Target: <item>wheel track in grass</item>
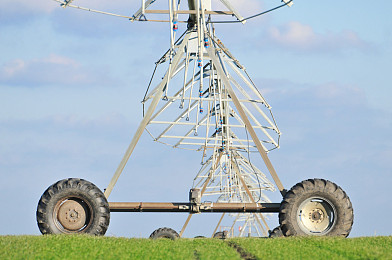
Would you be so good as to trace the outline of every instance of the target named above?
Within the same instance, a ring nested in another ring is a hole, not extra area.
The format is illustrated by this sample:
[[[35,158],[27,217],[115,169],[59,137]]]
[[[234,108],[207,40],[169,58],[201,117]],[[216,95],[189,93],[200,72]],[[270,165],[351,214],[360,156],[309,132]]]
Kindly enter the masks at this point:
[[[200,260],[201,258],[200,257],[200,253],[196,250],[194,250],[194,259],[196,260]]]
[[[260,258],[258,258],[237,244],[232,241],[228,241],[227,244],[234,249],[239,253],[241,258],[247,260],[256,260]]]

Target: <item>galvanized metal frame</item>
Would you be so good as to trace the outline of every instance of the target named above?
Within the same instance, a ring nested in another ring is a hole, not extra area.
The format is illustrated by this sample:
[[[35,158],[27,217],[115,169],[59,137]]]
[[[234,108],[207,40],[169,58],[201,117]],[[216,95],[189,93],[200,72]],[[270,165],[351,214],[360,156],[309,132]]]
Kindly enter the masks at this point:
[[[282,196],[284,196],[286,192],[267,154],[268,150],[263,144],[271,144],[278,148],[280,140],[275,140],[268,131],[272,130],[281,135],[270,110],[272,119],[257,104],[263,104],[267,109],[271,108],[257,89],[244,68],[215,35],[214,29],[209,29],[206,20],[206,15],[232,15],[244,24],[246,20],[235,9],[228,0],[220,0],[229,11],[212,11],[210,0],[188,0],[189,10],[181,10],[174,0],[169,0],[168,10],[147,10],[147,8],[157,0],[143,0],[140,9],[131,17],[76,6],[71,4],[72,0],[53,0],[65,7],[71,7],[111,15],[128,18],[132,21],[139,20],[147,21],[146,14],[169,14],[169,20],[147,20],[151,21],[168,22],[171,28],[178,22],[177,16],[185,14],[189,15],[188,23],[191,25],[182,38],[175,42],[175,30],[170,30],[170,50],[161,58],[169,60],[169,65],[163,80],[144,98],[143,103],[150,102],[149,106],[121,161],[104,193],[108,199],[112,191],[142,135],[145,130],[158,142],[164,142],[160,139],[170,139],[179,140],[172,146],[176,148],[181,145],[196,146],[198,151],[203,151],[203,162],[208,149],[213,151],[211,167],[213,173],[224,155],[219,150],[219,140],[217,132],[210,136],[211,118],[210,114],[211,108],[216,109],[216,102],[222,105],[219,113],[225,115],[221,124],[222,147],[229,153],[241,149],[249,154],[251,148],[256,148]],[[234,170],[233,174],[240,180],[242,188],[245,192],[249,202],[236,203],[230,202],[202,203],[197,205],[193,202],[177,203],[113,202],[109,203],[110,210],[114,212],[125,212],[145,211],[152,212],[224,212],[218,223],[217,229],[226,212],[242,212],[255,213],[246,217],[246,224],[254,218],[263,232],[269,228],[261,212],[279,212],[279,203],[256,203],[251,190],[249,181],[257,181],[251,177],[246,181],[242,175],[241,170],[233,158],[231,164]],[[192,90],[195,83],[199,82],[200,92],[203,88],[204,77],[209,77],[210,82],[216,81],[219,91],[219,100],[215,97],[199,97],[192,96]],[[186,94],[189,90],[188,107],[175,119],[170,121],[156,119],[162,114],[176,101],[180,100],[183,107]],[[185,70],[183,86],[173,95],[168,95],[169,86],[172,80],[181,70]],[[184,117],[197,109],[201,109],[201,102],[208,102],[208,113],[201,117],[196,112],[196,122],[180,122]],[[156,136],[145,127],[152,125],[166,125],[168,126]],[[177,135],[169,133],[171,129],[178,126],[191,127],[184,135]],[[231,130],[236,128],[244,128],[252,139],[245,139],[238,136]],[[234,73],[257,98],[252,97],[234,77],[230,76],[229,67]],[[197,52],[192,54],[189,50],[191,37],[197,38]],[[208,176],[203,185],[200,195],[204,195],[212,177]],[[200,70],[196,72],[196,59],[210,61],[204,66],[199,66]],[[204,137],[190,136],[194,132],[196,136],[198,128],[206,128]],[[194,65],[192,78],[187,81],[187,74],[192,60]],[[266,126],[252,113],[251,109],[255,110],[267,122]],[[182,235],[191,218],[190,213],[181,231],[180,236]],[[203,46],[203,37],[211,42],[209,48]],[[167,103],[157,110],[159,102],[162,97]],[[266,136],[266,140],[261,140],[257,134],[256,129]],[[244,167],[250,171],[253,166],[248,162]],[[233,118],[237,123],[230,122],[230,110]],[[290,6],[292,1],[284,0],[285,4]],[[238,98],[236,92],[241,94],[244,98]],[[250,105],[249,109],[245,104]],[[234,107],[230,105],[231,101]]]
[[[251,140],[235,138],[238,143],[234,147],[245,149],[249,152],[250,144],[257,149],[282,195],[284,195],[285,191],[267,155],[266,150],[256,133],[254,129],[260,129],[275,146],[280,146],[269,134],[265,129],[272,129],[280,134],[277,127],[255,103],[250,96],[233,77],[230,77],[224,64],[225,63],[240,77],[259,99],[256,103],[261,103],[270,108],[253,84],[249,82],[239,69],[244,70],[243,66],[225,49],[229,55],[222,55],[223,44],[218,45],[213,35],[208,35],[213,43],[208,49],[203,49],[202,53],[206,51],[211,62],[202,67],[199,72],[194,72],[192,78],[187,81],[187,73],[189,65],[192,61],[196,62],[195,57],[190,57],[188,46],[189,38],[196,33],[189,30],[179,44],[175,46],[173,34],[171,34],[170,64],[164,78],[151,92],[143,102],[147,102],[152,99],[151,103],[111,181],[105,191],[105,196],[108,198],[141,136],[144,131],[149,124],[160,124],[168,126],[153,140],[158,141],[162,138],[173,138],[179,141],[173,146],[177,148],[179,144],[198,145],[198,150],[216,147],[217,138],[208,137],[209,113],[195,123],[180,122],[184,116],[199,107],[199,98],[189,96],[188,109],[184,110],[174,121],[163,121],[155,120],[160,114],[165,112],[176,100],[181,100],[183,106],[185,92],[193,87],[198,78],[201,86],[205,72],[220,82],[227,93],[226,97],[220,97],[220,102],[227,102],[232,101],[237,111],[234,116],[240,124],[221,124],[225,128],[230,130],[224,133],[235,135],[230,131],[231,127],[245,127],[251,137]],[[231,162],[251,203],[240,203],[240,207],[233,202],[219,208],[217,203],[206,206],[205,204],[198,205],[198,211],[203,212],[219,212],[221,208],[224,212],[277,212],[279,206],[275,203],[261,204],[256,203],[235,162]],[[175,212],[192,212],[194,205],[190,203],[118,203],[112,202],[109,209],[114,212],[122,211]],[[177,91],[174,96],[167,96],[170,80],[183,69],[185,70],[183,87]],[[177,125],[185,125],[192,126],[186,134],[181,136],[167,135],[168,131]],[[270,126],[263,126],[247,107],[240,103],[248,103],[261,114],[264,119],[268,122]],[[199,126],[206,126],[207,132],[206,137],[189,137]],[[263,224],[268,231],[269,228],[263,216],[259,214],[253,216],[260,228],[265,232]],[[197,34],[200,43],[202,33],[200,27],[206,30],[206,24],[201,25],[201,20],[197,19],[198,29]],[[167,103],[156,111],[158,104],[163,92]],[[182,236],[192,216],[189,214],[179,235]],[[233,88],[234,86],[246,99],[239,100]],[[211,178],[209,176],[203,185],[201,196],[205,191]],[[218,158],[212,167],[216,168],[222,156],[220,152]],[[216,102],[216,97],[202,100],[205,102]],[[200,143],[191,142],[185,143],[186,139],[193,140],[200,140]],[[174,13],[170,7],[169,13],[172,18]],[[226,110],[233,110],[230,105],[226,105]],[[207,144],[214,141],[216,145],[207,146]],[[255,125],[251,124],[248,116],[252,119]],[[256,209],[250,209],[251,205],[256,205]],[[200,17],[200,11],[195,13]],[[222,221],[224,213],[218,223]],[[146,13],[144,7],[142,14]],[[213,68],[208,69],[208,65]],[[250,219],[250,214],[246,221]]]
[[[145,115],[136,131],[136,132],[118,167],[106,189],[104,193],[106,198],[108,198],[120,176],[134,149],[146,127],[158,103],[161,98],[161,93],[167,82],[171,76],[171,74],[167,73],[157,89],[157,91]],[[178,47],[177,55],[173,59],[173,64],[177,65],[181,58],[181,56],[184,51],[185,45],[190,36],[190,31],[184,37],[183,41],[181,43]]]

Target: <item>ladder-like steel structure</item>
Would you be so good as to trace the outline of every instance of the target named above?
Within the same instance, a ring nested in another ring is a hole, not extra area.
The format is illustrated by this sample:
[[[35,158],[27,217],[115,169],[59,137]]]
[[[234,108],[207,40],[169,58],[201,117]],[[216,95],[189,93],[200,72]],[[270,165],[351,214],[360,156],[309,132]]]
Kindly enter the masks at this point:
[[[194,180],[193,188],[197,188],[201,190],[201,196],[206,198],[210,201],[235,203],[239,203],[243,202],[248,203],[258,202],[267,203],[271,202],[264,192],[267,191],[275,191],[274,185],[267,179],[265,175],[237,150],[232,150],[229,155],[225,154],[216,160],[212,155],[202,166]],[[233,224],[231,226],[229,234],[234,235],[233,231],[234,225],[238,222],[244,222],[243,228],[249,228],[254,227],[254,231],[257,231],[257,235],[267,236],[267,230],[270,230],[264,216],[260,214],[245,214],[240,213],[227,215],[223,213],[212,235],[213,236],[221,224],[224,215],[234,218]],[[182,235],[186,227],[186,223],[179,234]],[[239,235],[242,236],[246,230],[242,229]],[[193,215],[189,215],[189,219]]]
[[[189,7],[195,9],[196,14],[190,16],[187,31],[175,41],[176,23],[176,15],[171,16],[174,22],[171,37],[171,47],[157,62],[149,88],[154,82],[154,77],[158,67],[166,66],[166,71],[163,78],[143,99],[143,104],[149,106],[139,127],[120,165],[104,194],[108,197],[112,189],[142,133],[146,131],[150,134],[154,141],[166,144],[176,148],[193,149],[201,152],[203,167],[210,167],[209,174],[199,186],[202,190],[201,196],[205,196],[211,193],[217,187],[211,184],[216,180],[216,170],[219,170],[220,184],[219,198],[216,202],[240,202],[255,203],[258,197],[266,197],[263,191],[266,185],[271,190],[273,186],[260,171],[256,172],[253,165],[240,153],[249,153],[253,150],[258,151],[269,166],[269,170],[274,174],[274,170],[267,157],[267,152],[279,147],[280,132],[272,115],[271,108],[253,82],[242,65],[229,51],[216,35],[213,24],[208,22],[209,17],[204,13],[211,10],[211,1],[190,1]],[[262,215],[251,214],[247,217],[245,222],[249,224],[255,220],[266,236],[269,228]],[[182,235],[192,215],[189,215],[180,233]],[[177,9],[174,3],[169,13]],[[268,198],[261,201],[270,202]],[[244,171],[247,176],[241,176]],[[214,170],[216,164],[220,165]],[[199,174],[198,178],[204,179]]]
[[[122,160],[105,192],[108,198],[113,188],[144,131],[148,130],[156,141],[168,143],[174,147],[190,145],[197,146],[197,150],[203,150],[203,157],[207,154],[209,150],[215,151],[217,146],[221,146],[220,153],[226,153],[234,149],[242,149],[248,153],[253,147],[261,156],[267,168],[281,193],[284,193],[284,188],[273,167],[267,155],[268,149],[265,145],[272,145],[272,149],[279,147],[277,139],[272,137],[271,132],[280,133],[274,121],[273,116],[269,117],[270,107],[255,86],[249,77],[245,77],[246,72],[244,68],[229,52],[215,34],[214,30],[206,17],[206,10],[203,5],[204,1],[189,1],[190,13],[187,30],[182,37],[175,42],[174,37],[174,32],[171,33],[171,47],[160,61],[168,61],[168,68],[163,78],[155,88],[145,97],[144,102],[149,101],[149,106]],[[163,118],[174,114],[166,113],[175,102],[179,101],[179,107],[183,109],[183,112],[171,119]],[[175,4],[169,0],[170,25],[176,30]],[[184,72],[182,88],[178,89],[172,87],[174,79],[182,69]],[[148,126],[160,124],[167,126],[156,135],[152,134]],[[245,133],[239,134],[234,128],[244,129],[249,138],[241,138]],[[177,134],[180,127],[189,130],[184,134]],[[254,113],[258,113],[265,122],[261,122]],[[188,78],[188,71],[193,69],[194,73]],[[142,11],[136,13],[135,18],[142,15]],[[264,112],[260,106],[267,108],[269,112]],[[158,109],[160,101],[165,103]],[[192,112],[194,114],[192,122],[190,121]],[[194,87],[197,80],[198,86]],[[193,68],[189,65],[193,62]],[[240,80],[246,84],[240,84]],[[235,73],[230,73],[231,69]]]

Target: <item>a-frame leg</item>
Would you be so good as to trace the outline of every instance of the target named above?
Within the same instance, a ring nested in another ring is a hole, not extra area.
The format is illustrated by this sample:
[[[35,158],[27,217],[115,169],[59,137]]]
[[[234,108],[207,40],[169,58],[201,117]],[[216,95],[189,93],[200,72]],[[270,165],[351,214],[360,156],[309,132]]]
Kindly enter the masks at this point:
[[[247,186],[241,173],[237,165],[233,159],[232,160],[232,164],[237,175],[241,182],[242,186],[245,190],[248,196],[252,203],[256,203],[250,191]],[[269,230],[268,224],[266,222],[262,214],[259,214],[260,219],[262,220],[267,230]],[[259,219],[259,218],[256,217],[256,219],[259,225],[262,227],[262,225]]]
[[[163,89],[168,81],[172,76],[169,69],[164,78],[159,85],[152,101],[133,138],[120,163],[111,180],[104,193],[105,197],[108,198],[112,191],[126,164],[128,161],[132,153],[147,125],[161,98]],[[172,62],[175,68],[183,56],[185,47],[192,32],[188,31],[184,37]]]
[[[217,72],[218,76],[223,82],[227,91],[235,106],[240,116],[244,123],[246,128],[250,135],[257,148],[257,149],[263,160],[281,194],[284,196],[286,192],[270,160],[269,159],[267,154],[263,147],[246,114],[238,98],[233,90],[231,86],[228,78],[222,66],[223,59],[219,55],[216,49],[212,46],[207,49],[209,57],[212,61]]]

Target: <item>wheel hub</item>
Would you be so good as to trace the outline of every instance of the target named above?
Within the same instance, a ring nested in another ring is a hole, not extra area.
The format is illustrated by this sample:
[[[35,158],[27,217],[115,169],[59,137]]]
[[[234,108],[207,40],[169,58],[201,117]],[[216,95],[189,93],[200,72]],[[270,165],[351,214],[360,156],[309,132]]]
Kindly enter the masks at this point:
[[[80,214],[76,211],[74,210],[76,209],[72,210],[70,208],[69,212],[66,212],[66,219],[68,219],[70,223],[71,222],[76,222],[79,218],[80,220]]]
[[[78,201],[70,199],[61,204],[59,208],[58,209],[57,218],[61,225],[67,230],[71,231],[75,231],[81,229],[86,223],[86,211],[82,204]]]
[[[313,223],[317,223],[317,224],[322,222],[324,219],[324,214],[322,210],[318,208],[317,209],[313,209],[310,213],[309,211],[309,218]]]
[[[322,234],[328,231],[331,227],[333,223],[333,219],[331,217],[335,214],[332,207],[330,203],[324,199],[318,198],[311,198],[304,201],[299,207],[298,218],[298,222],[302,230],[307,234]]]

